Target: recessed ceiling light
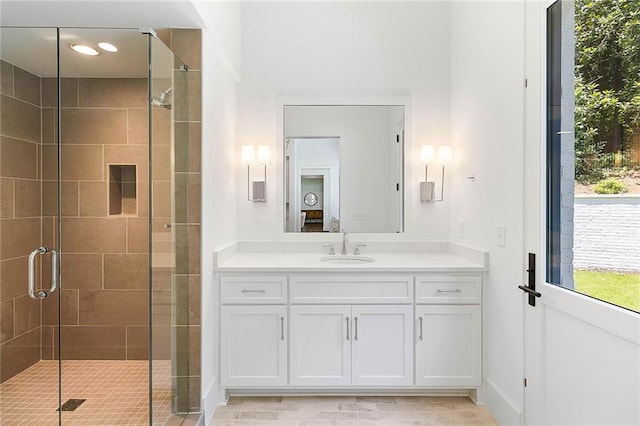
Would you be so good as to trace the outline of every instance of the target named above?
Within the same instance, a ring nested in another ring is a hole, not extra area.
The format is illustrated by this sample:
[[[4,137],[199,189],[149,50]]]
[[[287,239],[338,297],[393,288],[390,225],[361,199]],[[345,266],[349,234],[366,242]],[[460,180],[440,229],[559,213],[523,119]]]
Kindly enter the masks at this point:
[[[93,56],[100,54],[97,50],[89,46],[80,44],[71,44],[70,47],[75,51],[81,54]]]
[[[106,42],[101,42],[97,45],[102,49],[109,52],[116,52],[118,51],[117,47],[110,43]]]

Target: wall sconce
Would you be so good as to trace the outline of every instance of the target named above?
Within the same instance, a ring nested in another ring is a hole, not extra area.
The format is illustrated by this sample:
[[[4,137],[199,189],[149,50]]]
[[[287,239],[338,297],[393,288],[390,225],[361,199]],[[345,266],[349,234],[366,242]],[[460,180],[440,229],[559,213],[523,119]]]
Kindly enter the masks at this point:
[[[258,202],[266,202],[266,183],[267,177],[266,172],[266,168],[270,163],[270,147],[267,145],[259,145],[257,152],[257,162],[256,160],[255,149],[253,145],[243,145],[241,153],[241,163],[247,165],[247,192],[249,201]],[[264,167],[264,181],[253,181],[252,184],[253,190],[250,192],[250,169],[251,165],[258,165]]]
[[[438,148],[437,160],[435,157],[435,150],[433,145],[423,145],[421,151],[421,161],[425,166],[425,181],[420,183],[420,199],[422,203],[425,203],[435,201],[443,201],[445,174],[445,166],[449,164],[451,160],[451,146],[442,146]],[[442,171],[441,176],[441,192],[439,200],[435,198],[435,181],[429,181],[428,166],[434,164],[434,158],[436,164],[440,166]]]

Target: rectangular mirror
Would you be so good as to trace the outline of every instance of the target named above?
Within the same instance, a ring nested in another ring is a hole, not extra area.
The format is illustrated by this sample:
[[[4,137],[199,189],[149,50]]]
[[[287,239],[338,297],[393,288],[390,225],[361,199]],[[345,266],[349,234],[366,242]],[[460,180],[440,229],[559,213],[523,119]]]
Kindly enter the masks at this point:
[[[285,232],[344,232],[367,233],[403,233],[403,185],[404,105],[284,105],[284,118],[284,224]]]

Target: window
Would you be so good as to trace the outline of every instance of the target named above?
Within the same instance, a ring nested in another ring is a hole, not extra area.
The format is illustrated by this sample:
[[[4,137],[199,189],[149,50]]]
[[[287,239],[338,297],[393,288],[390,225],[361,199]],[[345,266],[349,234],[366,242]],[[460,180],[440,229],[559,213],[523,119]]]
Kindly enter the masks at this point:
[[[559,0],[547,9],[547,171],[547,198],[546,209],[547,231],[546,251],[547,263],[546,277],[549,282],[634,311],[640,310],[640,2],[636,0]]]

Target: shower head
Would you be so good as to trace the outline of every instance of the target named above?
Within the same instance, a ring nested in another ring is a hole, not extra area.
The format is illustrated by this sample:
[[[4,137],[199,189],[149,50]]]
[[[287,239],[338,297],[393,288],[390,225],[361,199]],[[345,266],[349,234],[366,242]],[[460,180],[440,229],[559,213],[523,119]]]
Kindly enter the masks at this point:
[[[158,106],[169,109],[171,108],[171,101],[169,97],[169,96],[172,91],[172,87],[170,87],[166,90],[159,94],[161,95],[156,97],[154,96],[151,101],[151,105]]]

